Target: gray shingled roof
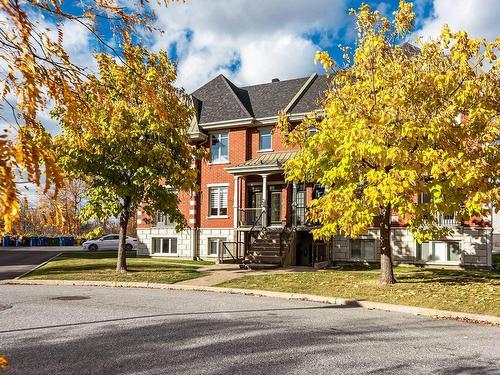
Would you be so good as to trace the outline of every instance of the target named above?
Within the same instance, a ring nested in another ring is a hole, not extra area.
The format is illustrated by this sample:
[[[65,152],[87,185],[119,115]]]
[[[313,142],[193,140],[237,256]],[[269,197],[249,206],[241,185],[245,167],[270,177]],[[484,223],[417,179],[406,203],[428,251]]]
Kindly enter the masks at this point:
[[[286,107],[307,81],[309,77],[281,81],[243,87],[237,87],[224,76],[221,74],[191,94],[197,101],[198,124],[203,128],[203,124],[247,118],[262,118],[275,116]],[[328,80],[323,76],[318,76],[304,94],[298,101],[295,106],[291,108],[290,113],[307,113],[318,108],[318,102],[326,88]]]
[[[318,108],[318,101],[322,98],[324,93],[328,86],[329,79],[325,76],[318,76],[301,98],[299,100],[293,108],[292,106],[290,113],[294,114],[305,113],[311,112],[314,109]]]
[[[242,89],[248,92],[254,114],[256,118],[262,118],[276,116],[280,110],[284,109],[308,79],[308,77],[289,80],[244,87]]]
[[[192,95],[200,102],[198,110],[198,120],[199,124],[223,121],[234,119],[248,118],[253,117],[243,103],[240,97],[235,91],[240,90],[222,75],[220,75],[197,90]]]

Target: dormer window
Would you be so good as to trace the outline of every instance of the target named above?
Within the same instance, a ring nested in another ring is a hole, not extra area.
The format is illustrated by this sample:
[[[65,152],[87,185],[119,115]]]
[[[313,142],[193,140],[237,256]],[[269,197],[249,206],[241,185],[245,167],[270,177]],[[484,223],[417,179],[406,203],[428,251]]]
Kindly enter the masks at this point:
[[[228,133],[215,133],[211,135],[211,162],[215,164],[229,163],[228,154]]]
[[[259,151],[271,151],[272,149],[272,133],[271,129],[261,129],[259,132]]]

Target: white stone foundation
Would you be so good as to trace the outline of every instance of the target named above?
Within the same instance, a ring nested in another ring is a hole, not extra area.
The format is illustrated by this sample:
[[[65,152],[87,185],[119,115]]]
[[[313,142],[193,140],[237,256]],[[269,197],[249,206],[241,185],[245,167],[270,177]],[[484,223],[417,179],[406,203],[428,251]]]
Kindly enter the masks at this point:
[[[441,240],[451,240],[460,242],[460,249],[462,254],[460,262],[447,261],[441,262],[423,262],[417,259],[417,244],[411,233],[407,229],[401,228],[393,228],[391,232],[391,241],[393,252],[393,259],[395,264],[399,263],[460,266],[471,267],[491,267],[491,257],[490,255],[492,247],[491,238],[491,229],[487,228],[458,228],[449,236]],[[346,237],[338,236],[333,238],[333,262],[378,262],[379,256],[379,229],[370,229],[368,234],[358,237],[362,239],[375,239],[375,245],[376,253],[375,260],[363,260],[350,258],[350,241]]]
[[[139,241],[139,247],[137,252],[138,256],[154,256],[177,257],[187,257],[191,258],[197,256],[204,258],[217,258],[217,255],[209,255],[209,238],[219,238],[225,241],[232,241],[234,231],[232,228],[216,229],[208,228],[195,231],[190,228],[180,232],[176,232],[174,227],[154,227],[146,229],[137,229],[137,233]],[[152,251],[152,239],[156,237],[159,238],[177,238],[177,254],[154,254]],[[192,236],[196,234],[197,255],[193,250],[193,243]]]

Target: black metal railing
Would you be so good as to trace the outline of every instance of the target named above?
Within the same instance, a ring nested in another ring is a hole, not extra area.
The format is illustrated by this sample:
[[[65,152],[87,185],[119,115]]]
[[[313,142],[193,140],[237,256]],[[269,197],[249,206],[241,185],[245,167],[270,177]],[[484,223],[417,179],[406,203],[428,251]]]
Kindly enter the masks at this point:
[[[238,211],[238,227],[247,227],[262,226],[262,221],[264,209],[260,208],[239,208]]]
[[[236,263],[240,263],[240,260],[242,260],[239,255],[240,253],[239,248],[240,250],[240,246],[244,246],[244,243],[242,242],[227,241],[223,241],[218,255],[219,261],[222,265],[224,263],[224,259],[231,259]]]

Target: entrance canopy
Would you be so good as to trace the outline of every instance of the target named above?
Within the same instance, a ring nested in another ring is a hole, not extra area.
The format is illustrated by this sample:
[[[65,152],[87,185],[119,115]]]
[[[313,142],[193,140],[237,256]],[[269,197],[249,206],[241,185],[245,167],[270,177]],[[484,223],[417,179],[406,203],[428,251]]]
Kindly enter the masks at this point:
[[[246,161],[238,165],[226,168],[226,172],[236,175],[244,175],[264,173],[275,172],[282,172],[284,163],[295,155],[298,151],[277,151],[273,152],[264,153],[255,158]]]

